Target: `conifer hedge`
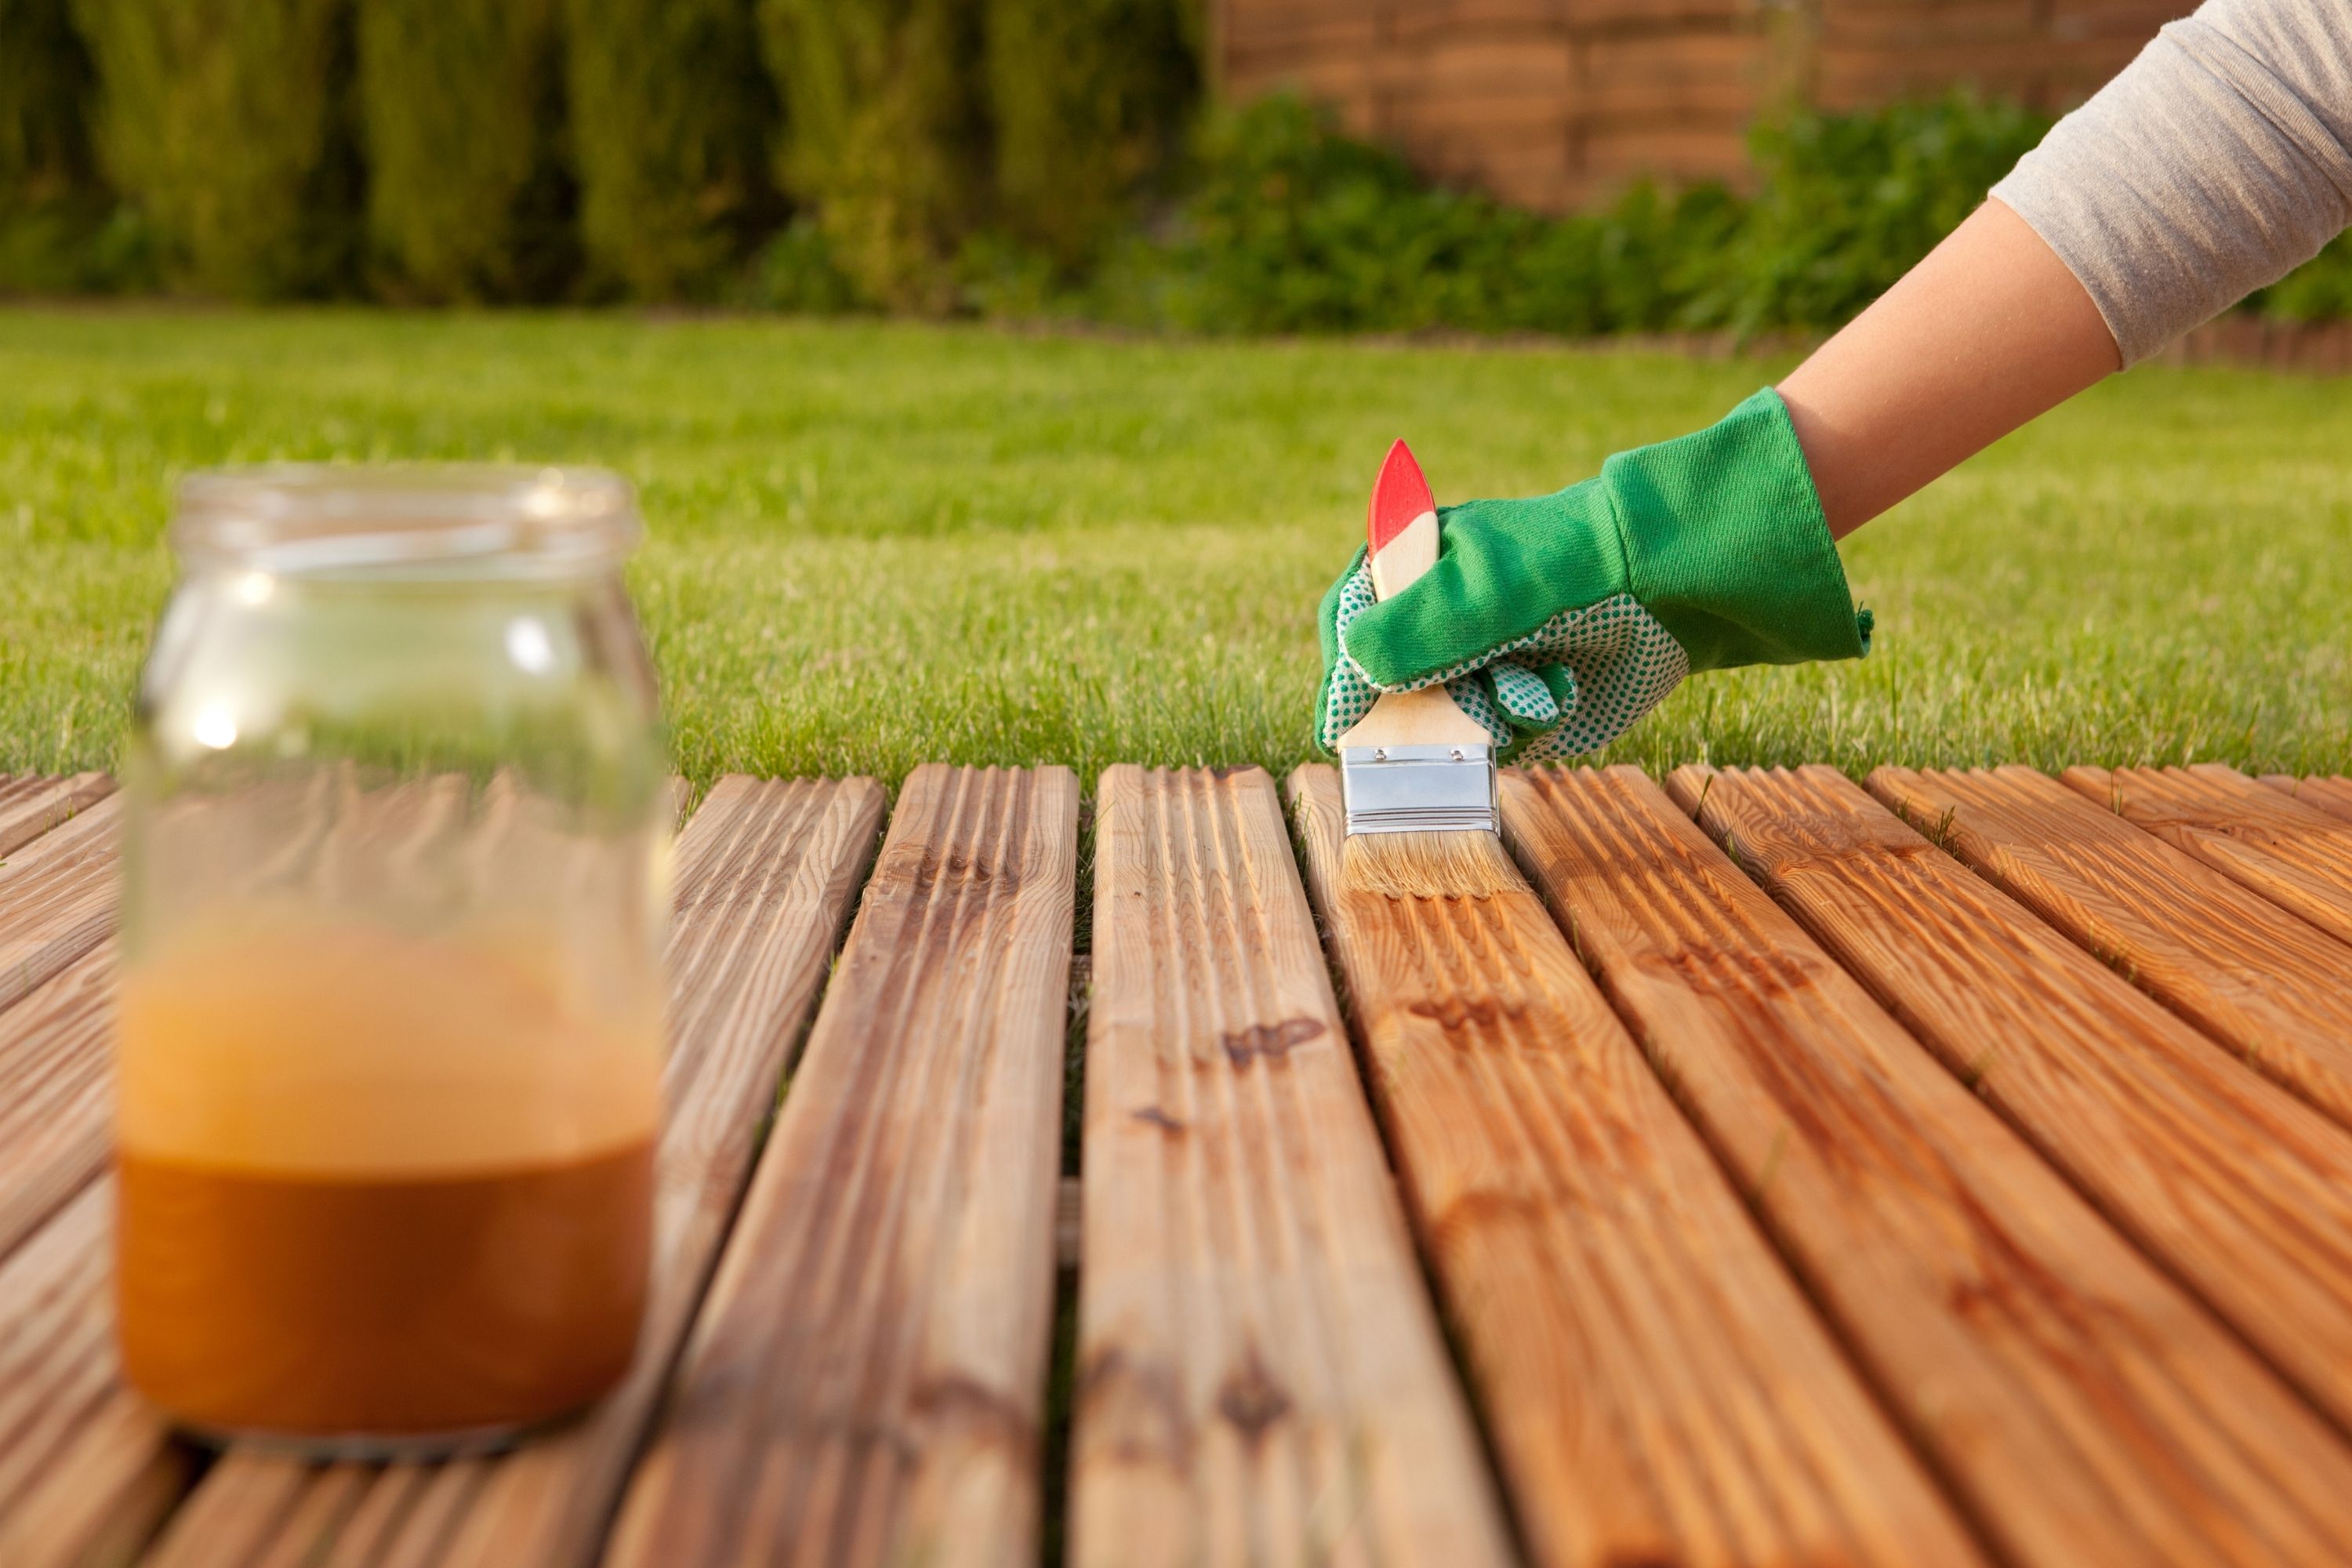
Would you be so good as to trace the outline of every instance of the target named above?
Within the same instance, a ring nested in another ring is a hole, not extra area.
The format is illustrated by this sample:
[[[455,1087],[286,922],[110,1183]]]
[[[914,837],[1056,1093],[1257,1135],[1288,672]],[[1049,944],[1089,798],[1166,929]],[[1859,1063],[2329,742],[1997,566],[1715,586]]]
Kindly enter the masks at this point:
[[[813,206],[836,262],[866,296],[894,309],[939,314],[955,303],[955,254],[985,216],[989,143],[983,98],[975,65],[982,57],[982,0],[761,0],[765,50],[784,101],[787,127],[780,169],[788,190]]]
[[[361,184],[350,117],[350,16],[341,0],[74,0],[73,17],[94,61],[100,91],[95,141],[113,188],[138,204],[158,232],[175,278],[205,291],[247,297],[279,297],[349,290],[355,280]]]
[[[357,0],[358,86],[367,165],[367,226],[384,293],[435,301],[542,298],[562,290],[572,268],[569,178],[561,159],[562,102],[556,0]]]
[[[1068,268],[1083,262],[1122,216],[1128,194],[1141,177],[1168,159],[1196,88],[1194,63],[1187,37],[1188,0],[989,0],[986,66],[996,138],[995,174],[998,214],[1013,234]]]
[[[778,103],[761,62],[753,0],[566,0],[572,149],[582,193],[581,228],[590,259],[637,298],[706,297],[759,233],[781,216],[769,165]]]
[[[93,169],[86,127],[86,100],[91,88],[87,56],[71,26],[66,0],[0,0],[0,213],[64,199],[89,187]]]

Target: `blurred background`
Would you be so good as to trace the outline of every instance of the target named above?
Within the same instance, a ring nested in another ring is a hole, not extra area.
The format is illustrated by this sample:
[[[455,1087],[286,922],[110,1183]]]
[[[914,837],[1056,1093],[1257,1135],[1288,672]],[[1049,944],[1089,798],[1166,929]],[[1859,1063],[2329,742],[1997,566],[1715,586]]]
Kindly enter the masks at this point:
[[[25,296],[152,295],[400,303],[635,303],[1071,321],[1194,332],[1454,330],[1577,334],[1825,328],[1850,314],[1932,245],[2059,113],[2121,67],[2183,0],[0,0],[0,291]],[[2334,320],[2352,311],[2352,250],[2342,244],[2252,305],[2270,320]]]
[[[1722,415],[1930,249],[2058,115],[2124,65],[2183,0],[0,0],[0,773],[112,767],[171,562],[163,542],[173,484],[193,468],[273,460],[522,459],[611,466],[638,487],[651,531],[629,574],[684,771],[901,774],[919,761],[1291,764],[1310,755],[1318,597],[1356,542],[1377,454],[1408,435],[1443,500],[1547,491]],[[1939,764],[2203,762],[2303,773],[2352,767],[2352,405],[2320,370],[2352,368],[2352,246],[2342,241],[2157,363],[2105,384],[1985,453],[1846,543],[1847,572],[1881,628],[1870,659],[1693,680],[1602,760]]]

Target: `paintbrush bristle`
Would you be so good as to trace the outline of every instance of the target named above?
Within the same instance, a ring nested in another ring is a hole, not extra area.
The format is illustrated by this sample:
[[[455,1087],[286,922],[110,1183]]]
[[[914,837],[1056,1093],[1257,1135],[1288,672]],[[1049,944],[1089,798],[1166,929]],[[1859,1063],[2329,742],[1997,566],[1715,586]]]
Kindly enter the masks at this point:
[[[1344,839],[1340,879],[1346,892],[1372,894],[1393,900],[1420,900],[1454,897],[1485,898],[1526,888],[1526,884],[1496,833],[1481,831],[1354,834]]]

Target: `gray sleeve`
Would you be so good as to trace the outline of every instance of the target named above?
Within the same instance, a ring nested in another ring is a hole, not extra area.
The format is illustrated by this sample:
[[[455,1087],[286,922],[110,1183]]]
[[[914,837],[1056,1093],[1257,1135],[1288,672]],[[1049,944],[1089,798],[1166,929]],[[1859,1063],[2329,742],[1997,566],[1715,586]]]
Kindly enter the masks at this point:
[[[2191,16],[2168,25],[2125,71],[2064,121],[1990,193],[2022,216],[2086,287],[2129,365],[2299,265],[2352,224],[2352,0],[2209,0]]]

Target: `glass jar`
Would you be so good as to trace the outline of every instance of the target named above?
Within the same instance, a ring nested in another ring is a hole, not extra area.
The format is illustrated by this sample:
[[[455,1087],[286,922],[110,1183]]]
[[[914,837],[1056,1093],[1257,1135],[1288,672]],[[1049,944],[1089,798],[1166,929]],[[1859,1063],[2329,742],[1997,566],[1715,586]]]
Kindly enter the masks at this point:
[[[486,1444],[589,1403],[627,1369],[646,1294],[662,1047],[662,952],[667,916],[667,772],[650,669],[617,570],[641,531],[627,485],[593,469],[277,467],[200,474],[182,485],[171,540],[182,567],[144,670],[123,779],[127,810],[117,1088],[119,1330],[127,1375],[163,1411],[201,1434],[269,1436],[331,1454],[424,1453]]]

